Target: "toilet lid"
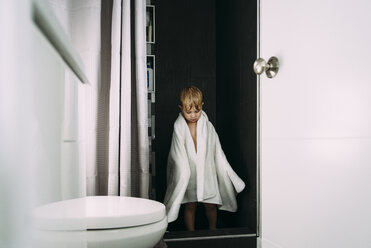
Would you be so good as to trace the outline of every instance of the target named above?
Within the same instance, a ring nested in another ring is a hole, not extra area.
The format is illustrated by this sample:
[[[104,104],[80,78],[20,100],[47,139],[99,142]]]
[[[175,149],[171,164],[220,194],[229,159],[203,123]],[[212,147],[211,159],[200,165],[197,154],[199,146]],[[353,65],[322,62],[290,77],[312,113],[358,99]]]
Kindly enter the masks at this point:
[[[34,212],[34,223],[38,229],[47,230],[63,230],[68,231],[94,229],[104,229],[121,228],[152,224],[162,220],[165,216],[165,207],[162,203],[151,200],[140,198],[116,196],[90,196],[81,198],[56,202],[36,208]]]

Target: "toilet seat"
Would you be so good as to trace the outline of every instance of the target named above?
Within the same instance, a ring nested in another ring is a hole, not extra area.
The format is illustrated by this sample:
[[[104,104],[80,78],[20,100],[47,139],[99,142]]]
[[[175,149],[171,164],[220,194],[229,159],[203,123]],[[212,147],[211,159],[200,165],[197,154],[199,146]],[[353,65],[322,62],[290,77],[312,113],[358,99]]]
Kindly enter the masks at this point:
[[[125,228],[152,224],[163,220],[166,215],[165,210],[165,206],[161,203],[151,200],[140,198],[116,196],[90,196],[87,197],[62,201],[49,204],[39,207],[34,212],[36,228],[40,230],[59,231],[68,231],[91,230]]]

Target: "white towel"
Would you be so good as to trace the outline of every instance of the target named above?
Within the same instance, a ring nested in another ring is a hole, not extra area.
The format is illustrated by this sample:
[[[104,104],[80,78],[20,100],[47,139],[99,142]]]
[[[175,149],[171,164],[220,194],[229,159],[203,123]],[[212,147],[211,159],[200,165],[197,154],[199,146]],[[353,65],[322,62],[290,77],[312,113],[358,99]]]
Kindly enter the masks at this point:
[[[187,188],[190,177],[190,165],[194,165],[196,169],[197,199],[198,202],[206,202],[220,193],[221,203],[218,207],[219,209],[234,212],[237,210],[236,194],[242,191],[246,187],[244,183],[233,170],[227,160],[222,149],[218,136],[213,125],[208,119],[206,113],[202,111],[201,116],[197,123],[197,153],[186,121],[181,112],[174,124],[174,128],[171,147],[168,158],[167,171],[167,189],[164,202],[166,209],[169,223],[177,219],[180,206]],[[216,173],[217,177],[209,176]]]

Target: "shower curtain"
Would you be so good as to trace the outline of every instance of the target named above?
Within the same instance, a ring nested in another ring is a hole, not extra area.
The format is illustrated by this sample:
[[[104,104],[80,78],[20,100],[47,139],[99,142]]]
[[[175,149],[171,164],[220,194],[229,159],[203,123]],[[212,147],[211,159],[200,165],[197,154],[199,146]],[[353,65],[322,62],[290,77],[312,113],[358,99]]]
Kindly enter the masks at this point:
[[[115,195],[134,196],[148,198],[149,186],[149,157],[147,113],[146,60],[145,22],[145,0],[49,0],[56,14],[81,56],[86,68],[86,73],[91,84],[80,89],[79,96],[79,110],[80,126],[79,167],[83,169],[84,173],[80,173],[79,180],[86,183],[86,195]],[[68,180],[76,176],[64,173],[66,198],[71,198]]]
[[[146,49],[145,26],[145,17],[146,9],[144,0],[113,0],[112,23],[112,45],[111,88],[116,90],[111,90],[110,121],[115,124],[111,126],[110,134],[109,165],[110,171],[108,179],[108,194],[118,194],[128,196],[138,196],[148,198],[149,194],[149,151],[148,136],[146,66]],[[120,55],[120,46],[121,48],[121,63],[119,63]],[[117,177],[117,170],[119,170],[119,177]],[[120,93],[121,97],[116,93]]]

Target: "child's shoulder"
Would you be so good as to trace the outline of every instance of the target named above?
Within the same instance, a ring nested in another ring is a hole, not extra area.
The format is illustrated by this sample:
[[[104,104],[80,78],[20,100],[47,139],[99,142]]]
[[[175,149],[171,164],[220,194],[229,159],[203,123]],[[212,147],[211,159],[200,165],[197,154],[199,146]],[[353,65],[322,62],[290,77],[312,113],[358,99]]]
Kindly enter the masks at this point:
[[[203,115],[205,119],[204,118],[205,122],[206,126],[207,124],[207,131],[209,132],[216,133],[216,131],[215,127],[212,122],[208,119],[208,117],[204,111],[203,114]]]
[[[207,124],[213,128],[214,128],[214,126],[210,120],[209,119],[207,114],[203,111],[202,112],[202,116]]]
[[[180,112],[176,120],[175,121],[173,127],[174,125],[174,129],[181,129],[184,125],[186,123],[184,118]]]

